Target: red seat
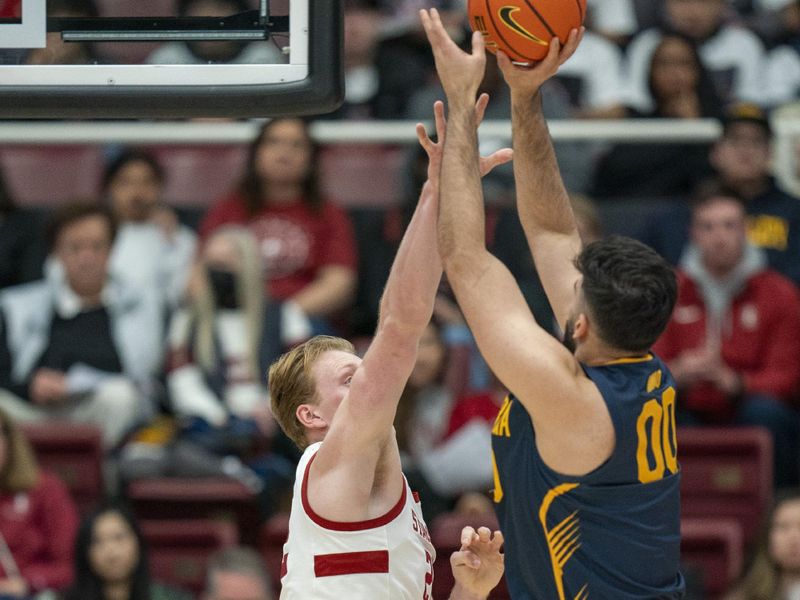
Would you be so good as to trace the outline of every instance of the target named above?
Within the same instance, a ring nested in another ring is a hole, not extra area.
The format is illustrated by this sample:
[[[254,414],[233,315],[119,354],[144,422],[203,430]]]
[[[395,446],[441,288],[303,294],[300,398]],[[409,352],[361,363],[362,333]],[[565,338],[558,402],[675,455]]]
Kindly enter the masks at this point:
[[[772,500],[773,483],[772,440],[768,432],[761,428],[701,428],[687,427],[678,430],[679,459],[681,467],[681,500],[683,517],[706,518],[727,518],[735,520],[740,524],[746,544],[750,544],[759,530],[762,518]]]
[[[493,532],[499,528],[496,515],[492,512],[478,515],[468,515],[449,513],[441,515],[434,520],[430,527],[431,538],[437,553],[434,569],[433,597],[437,599],[442,598],[448,598],[452,589],[454,582],[450,564],[450,555],[460,548],[461,531],[466,526],[477,528],[481,526],[489,527]],[[490,595],[490,600],[506,600],[510,599],[504,578],[500,583]]]
[[[166,174],[166,179],[163,197],[172,204],[178,206],[209,206],[220,197],[229,193],[236,185],[243,172],[246,155],[246,147],[239,145],[196,145],[194,146],[176,146],[156,147],[152,149]]]
[[[12,196],[22,205],[54,205],[78,198],[95,198],[98,194],[104,164],[101,146],[77,146],[73,145],[55,146],[21,146],[7,146],[0,149],[0,162]]]
[[[231,523],[209,520],[142,520],[140,524],[149,549],[149,563],[152,576],[157,580],[178,588],[198,594],[204,590],[208,558],[217,550],[238,544],[237,528]]]
[[[59,476],[67,487],[79,511],[83,514],[95,506],[104,495],[104,486],[102,466],[103,458],[102,433],[97,426],[59,422],[45,422],[34,424],[26,424],[21,427],[32,446],[39,464]]]
[[[736,521],[725,519],[681,519],[681,548],[682,564],[688,567],[697,568],[702,575],[705,597],[711,600],[721,597],[741,572],[743,561],[744,544],[741,527]]]
[[[262,528],[259,546],[261,553],[266,565],[267,571],[272,579],[274,588],[276,591],[280,589],[280,575],[284,544],[288,538],[289,528],[289,513],[278,513],[269,519]]]
[[[240,539],[245,543],[253,545],[257,542],[260,515],[256,496],[241,483],[227,478],[155,478],[136,480],[129,485],[127,493],[136,515],[140,519],[169,519],[173,520],[188,519],[206,519],[226,521],[237,525]]]
[[[402,200],[401,173],[406,163],[406,155],[403,148],[368,145],[346,145],[342,144],[324,148],[320,158],[320,181],[325,195],[343,206],[386,206],[395,205]]]

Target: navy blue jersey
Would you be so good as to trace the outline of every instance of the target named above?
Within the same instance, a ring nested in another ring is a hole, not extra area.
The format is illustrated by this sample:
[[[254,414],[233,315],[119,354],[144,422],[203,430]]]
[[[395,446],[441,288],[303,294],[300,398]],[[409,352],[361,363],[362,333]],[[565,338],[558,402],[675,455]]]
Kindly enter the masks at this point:
[[[684,582],[679,570],[680,535],[679,478],[675,424],[675,382],[663,362],[652,354],[644,358],[619,360],[601,367],[583,367],[586,374],[595,383],[607,405],[616,433],[616,446],[609,460],[585,477],[566,477],[547,467],[537,451],[534,429],[528,412],[517,399],[509,395],[496,420],[492,436],[495,477],[494,501],[505,541],[507,584],[513,600],[627,600],[683,597]]]

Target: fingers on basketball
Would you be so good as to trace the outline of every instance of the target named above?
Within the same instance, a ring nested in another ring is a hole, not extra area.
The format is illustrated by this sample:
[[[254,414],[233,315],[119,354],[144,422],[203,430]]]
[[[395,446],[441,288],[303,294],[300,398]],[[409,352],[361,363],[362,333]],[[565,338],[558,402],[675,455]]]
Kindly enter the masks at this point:
[[[545,59],[550,49],[550,40],[557,37],[563,45],[567,43],[572,30],[581,28],[586,12],[586,0],[469,0],[468,9],[470,23],[474,31],[481,32],[488,50],[494,52],[502,51],[515,63],[529,64]]]

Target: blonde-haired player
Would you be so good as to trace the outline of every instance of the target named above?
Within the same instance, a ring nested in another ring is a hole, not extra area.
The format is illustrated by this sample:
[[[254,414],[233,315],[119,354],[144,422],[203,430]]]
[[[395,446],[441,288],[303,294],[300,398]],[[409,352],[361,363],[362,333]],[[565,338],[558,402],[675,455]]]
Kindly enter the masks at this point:
[[[315,337],[284,355],[270,367],[269,384],[273,413],[284,431],[304,451],[297,472],[282,573],[282,600],[315,600],[351,598],[375,600],[418,600],[430,598],[435,554],[418,501],[403,476],[393,423],[399,399],[416,360],[418,341],[429,322],[442,270],[437,247],[437,223],[439,180],[445,128],[443,103],[435,104],[438,143],[431,142],[421,124],[417,126],[418,137],[429,158],[428,179],[393,264],[381,302],[379,322],[374,339],[362,361],[348,341],[339,338]],[[452,600],[482,599],[497,584],[503,572],[502,535],[484,528],[476,532],[467,527],[462,535],[462,549],[450,558],[456,581]],[[510,160],[511,150],[503,150],[481,161],[484,174],[497,165]],[[476,119],[480,121],[488,99],[484,95],[475,106]]]

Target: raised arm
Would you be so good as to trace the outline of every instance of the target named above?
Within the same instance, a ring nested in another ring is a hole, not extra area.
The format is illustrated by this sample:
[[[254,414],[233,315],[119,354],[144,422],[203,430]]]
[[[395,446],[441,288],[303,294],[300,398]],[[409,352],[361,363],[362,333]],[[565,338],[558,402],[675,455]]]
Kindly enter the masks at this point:
[[[540,88],[577,49],[582,33],[574,29],[562,51],[558,38],[552,40],[547,57],[534,68],[522,68],[513,65],[506,55],[498,52],[498,63],[511,90],[513,143],[517,158],[514,165],[518,212],[536,264],[536,268],[559,324],[563,330],[574,295],[574,285],[579,275],[572,262],[581,250],[581,243],[567,192],[563,184],[549,132],[542,110]]]
[[[474,35],[472,54],[465,53],[450,39],[435,10],[421,12],[422,21],[433,50],[437,68],[450,108],[443,160],[439,223],[439,249],[448,279],[480,349],[492,370],[526,407],[537,427],[537,443],[552,450],[553,460],[547,460],[552,468],[564,467],[566,472],[580,472],[586,467],[580,445],[583,440],[590,440],[594,424],[597,398],[587,393],[586,380],[574,356],[537,324],[514,279],[506,267],[486,250],[483,197],[478,174],[478,157],[476,127],[469,108],[481,81],[484,62],[483,41],[479,34]],[[571,431],[576,435],[565,440],[564,431]],[[558,457],[570,462],[559,462]]]
[[[364,447],[370,445],[374,448],[383,443],[391,431],[398,402],[415,363],[419,338],[431,319],[435,297],[442,271],[437,245],[437,218],[439,199],[441,161],[446,124],[443,103],[437,102],[434,107],[438,141],[434,144],[421,124],[417,126],[418,137],[429,158],[428,178],[422,190],[418,204],[398,250],[381,300],[379,321],[375,336],[361,364],[354,373],[347,398],[343,402],[326,438],[328,452],[335,448],[337,453],[361,456]],[[511,160],[511,149],[504,149],[482,160],[481,167],[486,174],[497,165]],[[471,109],[473,117],[482,118],[489,97],[483,96]]]

